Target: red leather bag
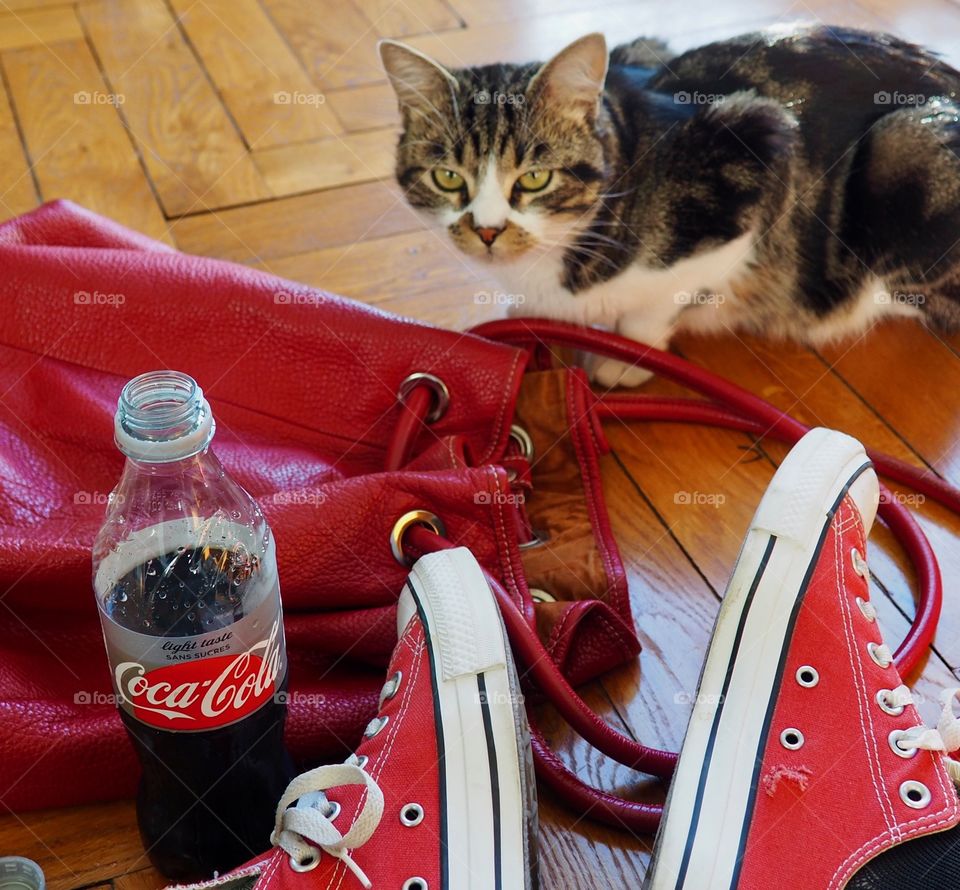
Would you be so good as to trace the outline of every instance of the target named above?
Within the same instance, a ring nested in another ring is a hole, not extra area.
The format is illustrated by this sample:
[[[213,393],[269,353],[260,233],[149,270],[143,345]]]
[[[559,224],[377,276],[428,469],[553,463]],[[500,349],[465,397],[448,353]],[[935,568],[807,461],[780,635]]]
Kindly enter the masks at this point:
[[[621,736],[590,712],[572,687],[636,655],[639,648],[630,613],[625,576],[604,507],[598,467],[604,418],[707,423],[795,441],[806,429],[760,399],[668,354],[604,333],[533,319],[493,322],[466,336],[401,319],[246,268],[180,254],[65,202],[56,202],[0,227],[5,316],[0,335],[0,592],[0,785],[6,806],[19,809],[92,801],[131,793],[136,773],[134,757],[108,697],[110,686],[90,584],[90,546],[122,461],[111,440],[116,397],[126,378],[155,367],[179,367],[200,379],[218,417],[216,448],[227,469],[260,501],[276,533],[291,667],[289,736],[294,753],[306,762],[339,756],[352,746],[376,705],[382,666],[394,643],[393,605],[406,573],[404,559],[454,543],[470,547],[490,574],[514,647],[537,687],[597,749],[635,768],[668,777],[676,757]],[[707,396],[707,401],[593,394],[581,372],[555,366],[550,349],[557,346],[585,349],[644,365]],[[885,499],[880,513],[904,542],[920,578],[920,604],[913,629],[898,652],[902,672],[909,672],[930,641],[942,597],[936,560],[911,515],[894,499]],[[569,803],[590,816],[641,831],[655,829],[660,810],[590,788],[565,768],[533,727],[537,773]],[[960,510],[958,492],[882,455],[873,455],[880,471]]]
[[[185,370],[202,382],[218,421],[215,449],[228,470],[259,500],[276,534],[291,669],[288,733],[293,753],[304,762],[339,757],[354,744],[374,710],[384,665],[395,643],[394,604],[407,572],[390,547],[397,519],[423,509],[443,519],[437,530],[472,550],[530,622],[535,615],[519,547],[533,538],[521,503],[531,487],[526,433],[512,427],[528,354],[523,350],[405,320],[244,267],[180,254],[67,202],[55,202],[0,227],[3,311],[0,343],[0,787],[5,805],[15,809],[64,805],[129,795],[135,787],[136,761],[110,700],[110,681],[91,587],[90,548],[123,461],[112,440],[112,418],[123,381],[157,366]],[[541,573],[559,600],[543,605],[539,625],[552,658],[575,683],[585,680],[638,653],[626,592],[625,577],[605,516],[596,464],[601,441],[585,404],[593,397],[579,374],[547,372],[531,402],[550,396],[545,416],[557,429],[559,469],[581,502],[563,504],[568,523],[553,543],[564,558]]]

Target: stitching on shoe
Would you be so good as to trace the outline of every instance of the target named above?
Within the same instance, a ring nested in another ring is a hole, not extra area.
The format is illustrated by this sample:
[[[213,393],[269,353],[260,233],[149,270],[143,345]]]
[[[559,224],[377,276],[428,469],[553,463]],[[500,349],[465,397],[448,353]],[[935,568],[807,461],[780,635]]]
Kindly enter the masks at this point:
[[[853,669],[859,720],[865,742],[871,779],[880,809],[888,830],[897,836],[896,817],[892,802],[882,783],[883,773],[873,725],[868,706],[866,712],[866,723],[864,719],[864,699],[867,686],[863,670],[863,663],[851,620],[850,607],[844,594],[845,590],[846,572],[843,556],[843,533],[837,528],[834,537],[834,548],[838,574],[836,581],[836,591],[843,621],[844,636]]]
[[[888,829],[866,842],[849,856],[835,871],[827,890],[838,890],[859,867],[878,853],[894,845],[892,834]],[[945,826],[949,826],[955,821],[957,806],[953,806],[944,811],[929,814],[914,820],[900,824],[899,828],[911,829],[901,835],[901,843],[921,833],[926,829],[935,829]]]

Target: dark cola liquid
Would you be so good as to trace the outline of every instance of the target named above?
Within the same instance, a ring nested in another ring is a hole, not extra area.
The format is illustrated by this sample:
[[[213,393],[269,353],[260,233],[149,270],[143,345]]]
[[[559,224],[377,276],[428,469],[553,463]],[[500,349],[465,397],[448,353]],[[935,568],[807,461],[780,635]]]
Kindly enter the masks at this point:
[[[281,695],[232,725],[206,731],[171,732],[144,724],[121,708],[119,713],[131,737],[142,766],[137,805],[140,833],[153,864],[165,875],[180,882],[202,879],[234,867],[269,848],[276,806],[294,772],[283,738],[286,708]],[[120,579],[103,600],[105,611],[116,623],[141,633],[170,637],[196,636],[229,626],[244,617],[244,603],[258,604],[264,594],[256,589],[260,580],[258,559],[242,552],[215,548],[182,548],[144,563]],[[276,682],[278,693],[287,690],[286,676]]]

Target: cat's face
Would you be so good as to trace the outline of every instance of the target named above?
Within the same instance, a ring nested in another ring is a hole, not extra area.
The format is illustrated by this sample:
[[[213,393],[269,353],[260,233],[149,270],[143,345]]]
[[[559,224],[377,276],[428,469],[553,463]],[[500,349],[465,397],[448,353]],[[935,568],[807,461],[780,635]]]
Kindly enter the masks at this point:
[[[506,263],[532,251],[566,247],[589,222],[598,205],[606,176],[604,149],[596,123],[607,63],[606,45],[601,35],[590,35],[573,44],[544,65],[511,66],[499,65],[450,71],[408,47],[385,40],[380,46],[384,64],[399,99],[404,128],[398,147],[396,174],[410,204],[443,226],[458,249],[475,258]]]

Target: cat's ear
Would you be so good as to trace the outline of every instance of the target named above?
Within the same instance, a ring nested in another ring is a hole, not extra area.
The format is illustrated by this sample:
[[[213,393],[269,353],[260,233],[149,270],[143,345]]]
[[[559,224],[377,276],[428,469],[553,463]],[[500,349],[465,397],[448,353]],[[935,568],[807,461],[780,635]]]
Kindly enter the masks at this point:
[[[608,52],[604,36],[598,32],[585,36],[572,43],[543,65],[533,78],[527,91],[529,97],[562,114],[575,116],[592,122],[596,117],[608,67]]]
[[[422,114],[431,114],[438,108],[449,108],[450,104],[455,102],[459,84],[450,72],[429,57],[399,42],[384,39],[379,42],[378,47],[384,68],[396,93],[401,113],[412,112]]]

